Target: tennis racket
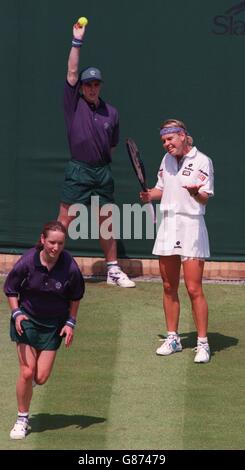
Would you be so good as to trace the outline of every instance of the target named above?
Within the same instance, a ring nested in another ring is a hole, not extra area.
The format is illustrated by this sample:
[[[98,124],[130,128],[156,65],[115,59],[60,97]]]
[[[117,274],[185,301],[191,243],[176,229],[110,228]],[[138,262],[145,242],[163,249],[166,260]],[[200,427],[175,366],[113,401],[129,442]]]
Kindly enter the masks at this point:
[[[147,190],[147,186],[145,168],[142,160],[137,146],[133,139],[129,138],[126,141],[126,145],[130,160],[136,175],[143,191],[146,192]],[[149,205],[153,222],[154,224],[156,221],[155,212],[152,203],[149,203]]]

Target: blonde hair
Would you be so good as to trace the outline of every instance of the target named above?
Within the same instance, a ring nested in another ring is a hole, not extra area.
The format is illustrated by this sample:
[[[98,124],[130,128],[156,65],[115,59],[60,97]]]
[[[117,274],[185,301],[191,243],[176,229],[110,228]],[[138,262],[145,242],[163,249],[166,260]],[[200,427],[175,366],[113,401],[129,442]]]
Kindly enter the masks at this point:
[[[160,129],[166,128],[169,127],[178,127],[182,128],[185,134],[186,134],[187,144],[191,146],[193,145],[193,139],[189,134],[187,130],[187,128],[184,122],[180,120],[174,119],[167,119],[160,125]]]

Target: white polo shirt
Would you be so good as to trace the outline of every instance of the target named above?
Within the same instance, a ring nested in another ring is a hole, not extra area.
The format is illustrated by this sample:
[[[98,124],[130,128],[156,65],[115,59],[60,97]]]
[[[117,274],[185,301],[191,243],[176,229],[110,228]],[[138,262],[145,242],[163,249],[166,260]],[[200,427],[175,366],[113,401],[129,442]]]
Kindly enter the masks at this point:
[[[163,191],[160,207],[161,211],[167,210],[172,211],[176,214],[197,215],[201,215],[205,214],[205,205],[201,204],[193,197],[189,193],[187,189],[183,188],[183,185],[198,185],[202,183],[204,185],[200,188],[200,192],[204,191],[212,197],[214,193],[213,182],[213,165],[211,159],[194,147],[178,162],[176,158],[167,153],[164,156],[158,172],[158,180],[155,187]]]

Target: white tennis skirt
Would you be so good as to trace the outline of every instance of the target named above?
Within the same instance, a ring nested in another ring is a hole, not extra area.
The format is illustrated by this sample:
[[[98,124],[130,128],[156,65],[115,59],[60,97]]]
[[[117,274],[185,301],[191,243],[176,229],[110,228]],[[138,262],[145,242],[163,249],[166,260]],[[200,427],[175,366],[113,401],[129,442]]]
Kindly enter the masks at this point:
[[[164,211],[163,215],[157,234],[156,240],[153,249],[153,254],[161,256],[178,255],[187,257],[208,258],[210,255],[208,234],[203,215],[193,216],[180,214],[176,214],[172,211]]]

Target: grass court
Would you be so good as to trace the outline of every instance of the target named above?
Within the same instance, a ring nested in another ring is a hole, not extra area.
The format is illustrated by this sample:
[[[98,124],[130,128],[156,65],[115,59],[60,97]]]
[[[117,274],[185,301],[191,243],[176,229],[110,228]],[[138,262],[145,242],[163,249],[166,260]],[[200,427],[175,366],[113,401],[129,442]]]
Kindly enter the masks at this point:
[[[22,441],[11,441],[9,433],[16,417],[15,385],[18,369],[15,345],[9,338],[9,311],[6,299],[2,291],[3,277],[1,283],[0,306],[1,405],[0,449],[13,450],[49,449],[108,450],[164,449],[169,450],[202,449],[206,450],[245,449],[245,436],[244,432],[245,412],[244,390],[245,376],[244,360],[245,356],[245,291],[242,285],[231,285],[204,284],[210,312],[209,339],[212,355],[211,362],[207,364],[194,364],[194,348],[196,344],[196,335],[188,299],[184,286],[180,286],[181,309],[180,332],[184,352],[167,357],[159,357],[154,353],[165,331],[162,309],[162,287],[160,282],[137,282],[137,289],[125,289],[107,286],[105,282],[86,282],[86,295],[81,303],[73,345],[69,351],[62,345],[58,353],[52,376],[45,386],[37,386],[34,390],[30,417],[32,432]]]

